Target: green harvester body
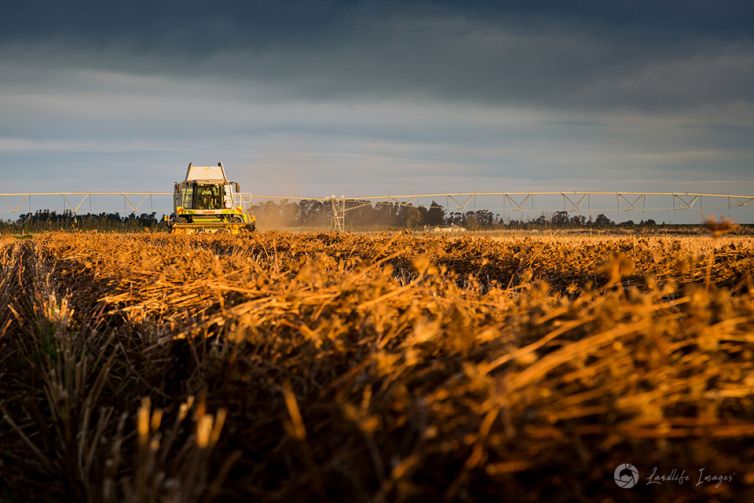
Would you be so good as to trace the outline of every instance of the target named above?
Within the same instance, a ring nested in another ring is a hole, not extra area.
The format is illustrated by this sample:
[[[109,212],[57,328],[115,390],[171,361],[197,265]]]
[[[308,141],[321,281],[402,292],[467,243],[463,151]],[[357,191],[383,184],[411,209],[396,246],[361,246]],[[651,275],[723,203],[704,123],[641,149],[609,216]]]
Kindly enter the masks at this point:
[[[177,234],[211,233],[218,232],[236,234],[255,230],[255,218],[244,210],[240,197],[240,187],[238,183],[229,181],[226,176],[222,162],[215,166],[194,166],[189,163],[184,181],[175,184],[174,195],[174,211],[166,220],[171,232]]]

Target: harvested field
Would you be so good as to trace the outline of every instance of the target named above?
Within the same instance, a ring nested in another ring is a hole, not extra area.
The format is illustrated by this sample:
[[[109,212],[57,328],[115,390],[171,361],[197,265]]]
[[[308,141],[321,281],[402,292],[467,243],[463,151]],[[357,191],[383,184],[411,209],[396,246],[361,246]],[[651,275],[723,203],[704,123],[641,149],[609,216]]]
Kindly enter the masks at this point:
[[[0,244],[0,500],[177,501],[308,501],[647,500],[754,499],[754,242],[750,238],[458,237],[401,233],[345,234],[265,233],[241,237],[52,233]],[[634,489],[617,488],[612,473],[621,462],[636,464],[642,479]],[[654,466],[662,473],[686,469],[690,483],[645,484]],[[699,467],[709,474],[733,474],[730,480],[697,483]]]

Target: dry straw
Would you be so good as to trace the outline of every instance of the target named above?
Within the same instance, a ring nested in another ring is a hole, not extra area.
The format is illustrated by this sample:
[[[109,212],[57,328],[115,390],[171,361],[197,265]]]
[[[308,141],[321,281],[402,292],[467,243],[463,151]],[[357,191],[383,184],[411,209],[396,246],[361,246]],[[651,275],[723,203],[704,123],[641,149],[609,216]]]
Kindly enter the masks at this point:
[[[425,499],[592,499],[616,494],[611,470],[629,460],[644,469],[659,464],[737,473],[733,484],[699,488],[697,493],[656,492],[657,499],[716,497],[723,499],[752,493],[754,452],[746,448],[754,437],[754,314],[752,279],[754,245],[746,238],[439,237],[405,234],[336,235],[267,233],[240,238],[59,233],[4,244],[0,252],[0,446],[0,496],[15,499],[114,501],[298,500],[395,501]]]

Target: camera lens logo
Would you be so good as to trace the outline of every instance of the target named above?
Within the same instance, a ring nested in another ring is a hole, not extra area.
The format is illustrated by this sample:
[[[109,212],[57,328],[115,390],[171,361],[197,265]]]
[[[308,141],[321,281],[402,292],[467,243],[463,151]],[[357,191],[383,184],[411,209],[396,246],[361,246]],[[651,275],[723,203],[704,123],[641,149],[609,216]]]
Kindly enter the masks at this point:
[[[632,488],[638,483],[639,477],[638,469],[632,464],[625,463],[619,465],[614,472],[614,481],[619,487],[627,489]]]

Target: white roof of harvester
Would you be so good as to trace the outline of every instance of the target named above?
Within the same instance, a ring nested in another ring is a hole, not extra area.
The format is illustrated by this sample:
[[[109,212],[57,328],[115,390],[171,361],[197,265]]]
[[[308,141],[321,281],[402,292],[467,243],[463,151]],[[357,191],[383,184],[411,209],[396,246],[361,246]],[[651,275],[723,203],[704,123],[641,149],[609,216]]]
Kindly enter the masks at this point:
[[[220,163],[216,166],[195,166],[190,163],[187,170],[185,181],[193,181],[197,180],[202,181],[223,181],[227,180],[222,164]]]

